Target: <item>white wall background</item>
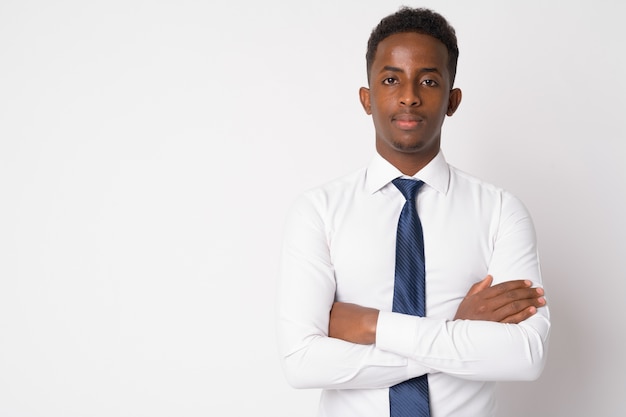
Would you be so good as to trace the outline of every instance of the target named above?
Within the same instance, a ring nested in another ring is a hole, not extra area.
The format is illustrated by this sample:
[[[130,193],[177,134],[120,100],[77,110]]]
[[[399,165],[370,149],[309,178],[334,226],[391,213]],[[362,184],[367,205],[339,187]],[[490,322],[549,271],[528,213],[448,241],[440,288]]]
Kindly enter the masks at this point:
[[[133,0],[85,1],[1,0],[0,5],[0,417],[243,416],[314,417],[318,392],[293,390],[285,383],[278,362],[274,336],[274,292],[282,225],[288,205],[303,190],[363,166],[373,152],[373,127],[359,106],[357,89],[365,83],[364,58],[366,39],[378,21],[404,3],[436,8],[456,26],[461,50],[457,85],[465,92],[461,108],[444,126],[444,149],[450,163],[512,191],[526,202],[536,221],[553,323],[549,364],[537,383],[505,383],[500,392],[502,416],[622,416],[625,411],[624,309],[626,244],[625,101],[624,8],[619,1],[377,1],[255,1]]]

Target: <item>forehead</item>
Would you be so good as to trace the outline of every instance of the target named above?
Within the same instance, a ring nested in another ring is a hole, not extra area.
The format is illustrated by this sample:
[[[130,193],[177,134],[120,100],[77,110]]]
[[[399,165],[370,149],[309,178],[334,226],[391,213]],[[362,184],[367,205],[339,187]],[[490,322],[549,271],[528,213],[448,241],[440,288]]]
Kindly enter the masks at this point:
[[[448,53],[447,49],[443,43],[437,39],[429,35],[413,32],[404,32],[391,35],[380,42],[377,48],[372,65],[372,71],[377,67],[382,67],[390,64],[390,62],[411,62],[438,68],[443,71],[447,67],[448,59]]]

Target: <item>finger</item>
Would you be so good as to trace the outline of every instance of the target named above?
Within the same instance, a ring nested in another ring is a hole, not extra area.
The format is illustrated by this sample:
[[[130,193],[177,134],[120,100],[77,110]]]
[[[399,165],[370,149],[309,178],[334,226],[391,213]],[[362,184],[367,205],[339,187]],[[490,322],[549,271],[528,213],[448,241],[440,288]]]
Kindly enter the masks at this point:
[[[509,291],[489,298],[489,303],[495,310],[517,302],[528,300],[532,305],[541,306],[536,301],[541,298],[543,298],[544,293],[542,288],[522,288]]]
[[[497,309],[495,312],[497,316],[502,317],[499,321],[503,320],[507,317],[516,315],[521,313],[530,308],[536,309],[544,306],[546,302],[544,297],[534,297],[532,298],[515,300]]]
[[[520,289],[527,289],[531,288],[532,284],[531,280],[514,280],[500,283],[492,286],[488,289],[484,295],[487,298],[497,297],[508,292]]]
[[[518,324],[527,319],[533,316],[537,311],[537,307],[531,306],[515,314],[508,316],[500,321],[501,323]]]
[[[477,293],[482,291],[490,287],[493,280],[493,278],[491,275],[487,275],[484,279],[472,285],[472,286],[467,294],[467,296],[474,295]]]
[[[493,311],[500,317],[505,317],[517,313],[530,306],[541,307],[545,304],[545,299],[538,295],[536,291],[527,291],[517,290],[517,291],[505,294],[489,300],[488,304]]]

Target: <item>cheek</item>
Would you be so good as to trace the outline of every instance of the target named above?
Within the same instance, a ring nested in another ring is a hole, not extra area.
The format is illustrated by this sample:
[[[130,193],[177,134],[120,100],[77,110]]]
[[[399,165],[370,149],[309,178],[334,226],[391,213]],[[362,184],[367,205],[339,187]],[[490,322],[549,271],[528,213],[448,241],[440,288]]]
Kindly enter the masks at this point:
[[[371,108],[372,112],[376,114],[380,117],[382,117],[387,114],[391,112],[393,100],[387,97],[380,97],[376,100],[371,102]]]

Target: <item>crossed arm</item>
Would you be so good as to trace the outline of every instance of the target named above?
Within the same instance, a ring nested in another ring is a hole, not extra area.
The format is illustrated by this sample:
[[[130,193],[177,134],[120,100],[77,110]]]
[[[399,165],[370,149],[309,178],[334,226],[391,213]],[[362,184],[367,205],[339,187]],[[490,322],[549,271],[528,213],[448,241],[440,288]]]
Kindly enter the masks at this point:
[[[492,278],[488,276],[471,287],[457,307],[453,317],[415,317],[336,301],[338,291],[334,265],[331,259],[324,220],[309,202],[305,201],[295,211],[285,241],[279,289],[278,318],[278,342],[285,375],[292,386],[299,388],[356,389],[384,388],[425,373],[443,373],[460,378],[484,381],[507,380],[533,380],[540,374],[544,363],[550,324],[542,289],[530,285],[541,286],[533,235],[525,217],[525,211],[520,208],[511,215],[511,209],[506,210],[509,216],[507,228],[500,227],[496,248],[490,258],[489,270],[496,278],[506,276],[526,277],[534,283],[524,280],[509,281],[492,286]],[[511,253],[519,254],[513,260],[509,259]]]
[[[299,342],[287,344],[293,349],[284,352],[284,362],[287,378],[295,388],[383,388],[425,373],[442,372],[462,378],[481,380],[532,380],[537,378],[543,366],[544,343],[550,324],[545,314],[537,314],[537,309],[546,305],[543,288],[531,288],[531,281],[523,280],[510,281],[491,286],[492,278],[488,276],[472,286],[460,304],[453,320],[440,320],[408,316],[399,318],[397,313],[384,312],[350,303],[334,302],[326,322],[326,331],[319,327],[319,334],[306,336]],[[398,342],[397,338],[409,340],[428,340],[426,344],[419,344],[419,352],[411,342]],[[289,320],[284,322],[288,328],[301,329],[295,321]],[[319,326],[325,326],[321,316]],[[298,310],[305,306],[299,303]]]
[[[544,290],[540,288],[531,288],[532,282],[525,280],[518,280],[505,282],[491,286],[493,279],[490,275],[472,286],[458,308],[454,320],[477,320],[517,324],[536,314],[538,308],[545,305]],[[379,310],[349,303],[335,302],[330,313],[329,329],[328,336],[354,343],[367,345],[376,343],[376,333]]]

